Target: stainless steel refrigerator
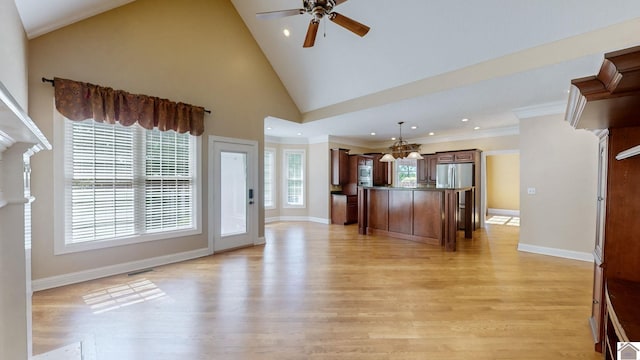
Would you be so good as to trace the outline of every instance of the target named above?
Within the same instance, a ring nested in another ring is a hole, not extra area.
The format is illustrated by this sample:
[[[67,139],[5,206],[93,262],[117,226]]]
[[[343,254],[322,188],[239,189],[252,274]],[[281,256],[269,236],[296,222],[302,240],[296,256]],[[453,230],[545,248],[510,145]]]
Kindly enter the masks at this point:
[[[470,163],[462,163],[458,164],[438,164],[436,168],[436,188],[461,188],[473,186],[474,174],[474,164]]]
[[[462,188],[474,186],[474,164],[470,163],[462,163],[458,164],[438,164],[436,168],[436,188],[447,188],[449,189]],[[458,229],[464,229],[464,223],[463,216],[465,209],[465,201],[464,196],[458,196]],[[469,206],[473,206],[473,204],[466,204]]]

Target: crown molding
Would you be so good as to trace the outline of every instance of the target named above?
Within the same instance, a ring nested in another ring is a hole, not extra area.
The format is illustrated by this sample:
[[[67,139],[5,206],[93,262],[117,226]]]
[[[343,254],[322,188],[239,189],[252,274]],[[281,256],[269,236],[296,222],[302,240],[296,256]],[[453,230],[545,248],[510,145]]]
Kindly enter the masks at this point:
[[[567,101],[558,101],[531,106],[518,108],[513,110],[513,112],[519,120],[530,118],[549,115],[564,114],[566,110],[567,106]]]
[[[431,144],[455,141],[473,140],[475,139],[497,137],[519,135],[519,126],[513,126],[511,127],[506,127],[493,129],[477,130],[472,133],[464,134],[455,134],[448,136],[445,135],[441,136],[431,136],[423,138],[413,139],[409,142],[421,144]]]

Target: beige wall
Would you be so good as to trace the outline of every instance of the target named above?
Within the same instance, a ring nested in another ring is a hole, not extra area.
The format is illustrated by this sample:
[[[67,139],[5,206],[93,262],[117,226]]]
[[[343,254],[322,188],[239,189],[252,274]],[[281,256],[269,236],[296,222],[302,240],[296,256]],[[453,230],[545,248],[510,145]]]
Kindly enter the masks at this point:
[[[330,222],[330,178],[331,174],[330,169],[331,164],[330,157],[330,152],[329,143],[323,143],[309,144],[309,161],[308,172],[309,186],[308,197],[309,217],[318,221]]]
[[[53,152],[34,158],[33,168],[40,176],[34,177],[33,190],[38,199],[34,206],[33,253],[33,278],[38,279],[207,247],[207,174],[208,170],[207,135],[214,135],[259,141],[259,168],[263,169],[263,120],[267,115],[299,121],[300,114],[284,87],[257,45],[229,0],[190,0],[182,1],[160,0],[139,0],[127,5],[29,41],[29,88],[30,112],[47,137],[53,138],[53,88],[40,82],[41,77],[63,77],[199,105],[214,111],[205,118],[205,133],[203,137],[203,231],[201,235],[59,256],[53,256],[53,194],[55,190],[51,181],[53,170]],[[264,212],[261,206],[259,221],[259,237],[264,235]]]
[[[597,173],[598,138],[586,130],[575,130],[563,120],[562,115],[556,115],[520,120],[520,178],[521,220],[520,243],[534,246],[561,249],[589,254],[593,251],[595,232]],[[527,188],[536,188],[536,195],[527,195]]]
[[[487,202],[487,208],[493,209],[510,210],[519,210],[520,206],[520,194],[519,190],[520,184],[520,157],[519,153],[511,153],[507,154],[498,154],[486,156]]]
[[[26,111],[28,103],[27,98],[27,39],[19,16],[13,0],[0,0],[0,80],[18,102]]]

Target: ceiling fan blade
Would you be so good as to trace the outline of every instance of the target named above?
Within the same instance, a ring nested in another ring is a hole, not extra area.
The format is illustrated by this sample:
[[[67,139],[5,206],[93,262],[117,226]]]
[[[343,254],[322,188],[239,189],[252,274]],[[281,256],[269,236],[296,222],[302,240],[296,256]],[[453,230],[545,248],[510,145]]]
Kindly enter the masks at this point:
[[[265,12],[261,12],[256,14],[256,18],[263,20],[266,20],[279,18],[291,16],[295,15],[304,14],[306,11],[303,9],[292,9],[288,10],[284,10]]]
[[[335,6],[337,6],[349,0],[335,0]]]
[[[314,45],[317,33],[319,27],[319,23],[316,19],[312,19],[309,25],[309,26],[305,39],[303,47],[306,48],[315,46]]]
[[[366,35],[370,29],[369,27],[350,18],[335,12],[329,13],[329,19],[335,23],[345,28],[362,37]]]

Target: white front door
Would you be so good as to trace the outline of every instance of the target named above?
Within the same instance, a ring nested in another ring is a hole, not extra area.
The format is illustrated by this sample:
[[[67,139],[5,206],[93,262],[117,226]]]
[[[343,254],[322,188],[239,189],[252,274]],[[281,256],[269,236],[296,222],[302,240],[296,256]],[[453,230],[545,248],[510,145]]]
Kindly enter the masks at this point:
[[[258,203],[257,178],[257,143],[252,141],[217,137],[211,136],[209,143],[209,183],[209,203],[213,205],[209,212],[209,243],[210,251],[214,252],[251,245],[257,242]]]

